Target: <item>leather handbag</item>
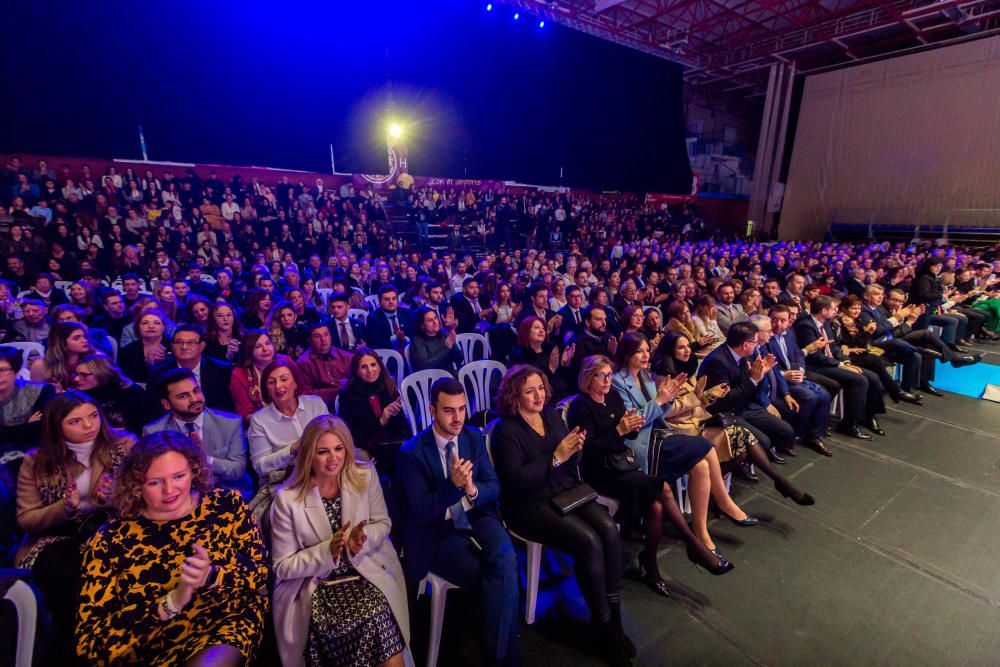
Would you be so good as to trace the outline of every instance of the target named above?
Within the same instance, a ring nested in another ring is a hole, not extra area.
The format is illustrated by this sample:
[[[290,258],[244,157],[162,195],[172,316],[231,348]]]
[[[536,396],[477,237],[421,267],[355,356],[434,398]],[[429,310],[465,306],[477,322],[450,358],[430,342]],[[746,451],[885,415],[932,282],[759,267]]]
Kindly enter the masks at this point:
[[[571,489],[562,492],[551,497],[550,501],[556,510],[563,516],[569,515],[581,507],[597,499],[598,495],[596,491],[586,483],[580,483]]]
[[[631,447],[625,446],[624,450],[620,452],[606,454],[605,459],[605,465],[610,470],[623,473],[641,469],[641,465],[638,461],[635,453]]]
[[[735,413],[729,412],[723,412],[715,415],[704,422],[703,426],[707,428],[725,428],[734,425],[736,422],[737,417]]]

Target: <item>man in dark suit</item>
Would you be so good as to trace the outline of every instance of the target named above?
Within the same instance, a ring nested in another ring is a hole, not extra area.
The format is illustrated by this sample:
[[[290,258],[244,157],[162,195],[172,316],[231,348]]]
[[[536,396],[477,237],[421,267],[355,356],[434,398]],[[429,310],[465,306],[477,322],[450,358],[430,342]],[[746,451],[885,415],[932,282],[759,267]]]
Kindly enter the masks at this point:
[[[481,590],[484,611],[486,655],[497,664],[520,665],[518,627],[519,578],[517,560],[508,534],[498,517],[499,484],[480,431],[464,427],[466,416],[466,397],[462,386],[453,378],[437,380],[431,387],[431,426],[404,444],[400,450],[397,467],[397,483],[402,490],[406,516],[402,529],[402,544],[405,555],[404,570],[411,587],[431,572],[467,590]]]
[[[751,364],[748,360],[757,348],[757,328],[748,322],[738,322],[731,325],[726,337],[726,343],[718,347],[704,359],[698,370],[698,375],[707,377],[706,387],[710,388],[724,384],[729,386],[728,393],[711,404],[707,410],[713,414],[734,413],[740,424],[753,432],[774,462],[782,464],[786,461],[774,450],[779,445],[786,451],[794,445],[794,435],[791,426],[756,402],[762,380],[778,364],[773,355],[758,356]]]
[[[458,324],[457,333],[477,333],[481,331],[485,317],[490,307],[488,301],[484,303],[480,296],[480,288],[477,278],[469,276],[462,281],[462,294],[456,294],[452,297],[451,304]],[[443,323],[446,313],[438,313]]]
[[[235,412],[230,385],[232,365],[203,355],[206,344],[204,335],[198,328],[188,324],[181,324],[176,327],[171,343],[172,358],[152,368],[150,377],[154,379],[167,370],[174,368],[184,368],[191,371],[196,379],[204,395],[206,405],[210,408],[227,412]]]
[[[565,297],[568,304],[561,309],[557,313],[561,318],[561,325],[558,331],[558,341],[560,345],[564,344],[568,336],[576,333],[582,326],[584,318],[584,311],[582,307],[583,301],[583,292],[577,285],[571,285],[566,288]]]
[[[573,346],[573,356],[566,374],[566,380],[570,382],[570,386],[576,386],[580,368],[584,359],[593,355],[603,355],[613,359],[617,343],[616,339],[608,333],[608,324],[606,310],[602,306],[592,305],[584,311],[583,323],[579,330],[570,339],[568,345]]]
[[[836,304],[829,296],[819,296],[810,305],[810,313],[799,317],[794,326],[797,339],[807,350],[806,363],[809,368],[838,382],[844,390],[844,417],[837,429],[840,433],[864,440],[870,440],[871,436],[860,431],[859,424],[879,435],[885,435],[876,418],[876,414],[884,414],[885,410],[880,382],[877,375],[870,371],[851,364],[839,345],[833,342],[834,335],[830,322],[836,314]]]
[[[346,293],[341,292],[331,294],[328,300],[330,307],[331,318],[329,325],[334,346],[344,351],[352,351],[364,342],[365,326],[361,320],[349,317],[348,313],[350,309],[350,298]]]
[[[828,419],[831,396],[819,386],[809,387],[803,386],[804,378],[799,376],[796,371],[784,371],[779,356],[783,353],[779,344],[771,348],[771,343],[774,338],[773,325],[767,316],[756,314],[750,317],[750,322],[757,328],[758,346],[755,356],[771,354],[779,363],[767,374],[761,384],[765,385],[758,393],[757,403],[764,406],[771,404],[784,420],[792,426],[794,439],[826,456],[833,456],[821,438],[825,435],[825,426]],[[784,451],[791,456],[797,455],[793,447]],[[786,372],[792,380],[798,380],[795,384],[786,379]]]
[[[539,318],[548,323],[552,318],[556,317],[556,313],[549,308],[549,288],[542,283],[536,283],[529,288],[527,302],[515,319],[515,327],[520,325],[523,320],[530,316],[534,316]],[[560,320],[556,326],[562,325]]]
[[[365,339],[369,346],[375,349],[403,349],[413,334],[414,326],[414,317],[412,311],[399,307],[397,287],[390,285],[385,285],[379,291],[379,303],[380,307],[370,314],[366,321],[365,330]]]

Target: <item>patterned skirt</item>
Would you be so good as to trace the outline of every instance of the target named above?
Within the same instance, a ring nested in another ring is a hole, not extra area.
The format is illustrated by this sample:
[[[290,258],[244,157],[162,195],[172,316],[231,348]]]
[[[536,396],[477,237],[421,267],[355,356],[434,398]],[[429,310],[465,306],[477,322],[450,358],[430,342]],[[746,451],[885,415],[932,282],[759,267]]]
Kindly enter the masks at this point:
[[[304,661],[312,667],[373,666],[384,662],[404,649],[404,642],[387,599],[377,587],[362,576],[356,579],[317,587],[312,595],[312,611]]]

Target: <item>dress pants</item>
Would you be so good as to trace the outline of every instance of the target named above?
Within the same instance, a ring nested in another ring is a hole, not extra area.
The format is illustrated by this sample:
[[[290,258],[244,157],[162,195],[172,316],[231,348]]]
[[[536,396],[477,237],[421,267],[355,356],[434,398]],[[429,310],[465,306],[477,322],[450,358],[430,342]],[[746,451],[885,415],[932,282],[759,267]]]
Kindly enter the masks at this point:
[[[885,408],[881,392],[881,385],[877,376],[865,368],[860,374],[838,367],[813,367],[814,372],[836,381],[844,389],[844,419],[840,424],[850,426],[868,421],[877,414],[885,413]]]
[[[764,407],[752,407],[741,414],[742,424],[748,427],[767,449],[774,447],[780,450],[786,451],[794,448],[795,434],[792,426],[788,421],[770,414]],[[784,403],[774,405],[780,411]]]
[[[983,329],[987,321],[988,317],[984,312],[971,306],[957,305],[954,310],[966,317],[968,322],[966,334],[965,338],[971,339],[979,334]]]
[[[596,502],[590,502],[566,516],[561,515],[548,503],[534,507],[527,508],[513,516],[507,516],[507,521],[513,531],[528,540],[535,541],[573,556],[576,579],[590,611],[594,622],[606,621],[611,613],[607,596],[619,593],[623,563],[621,539],[617,526],[605,508]]]
[[[472,535],[481,547],[481,551],[474,546],[468,535],[456,530],[445,537],[440,543],[430,569],[434,573],[466,590],[481,590],[484,617],[485,653],[508,665],[521,665],[518,630],[519,586],[518,562],[509,534],[497,519],[487,514],[472,520]]]
[[[900,339],[885,340],[873,343],[873,346],[883,350],[885,358],[901,365],[903,370],[901,386],[904,391],[909,391],[930,381],[933,377],[933,359],[925,360],[919,350],[904,338]],[[929,367],[929,376],[926,376],[925,361]]]
[[[821,386],[808,380],[795,384],[789,383],[789,392],[799,405],[799,409],[791,421],[794,429],[796,439],[801,440],[806,437],[818,438],[823,436],[829,417],[830,405],[832,398],[829,392]]]
[[[926,324],[941,327],[942,331],[940,337],[946,344],[954,344],[959,337],[959,318],[948,315],[930,315]]]

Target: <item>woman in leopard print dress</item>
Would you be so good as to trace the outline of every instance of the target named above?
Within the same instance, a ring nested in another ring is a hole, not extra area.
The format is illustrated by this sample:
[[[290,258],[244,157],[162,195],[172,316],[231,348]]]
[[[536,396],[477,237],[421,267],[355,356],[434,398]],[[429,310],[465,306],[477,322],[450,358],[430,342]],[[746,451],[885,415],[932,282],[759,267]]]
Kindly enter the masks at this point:
[[[92,540],[84,559],[84,574],[77,631],[78,655],[93,665],[239,665],[252,658],[260,642],[268,606],[266,592],[269,573],[264,545],[247,506],[236,491],[212,487],[204,453],[185,435],[167,431],[144,436],[125,458],[113,493],[120,517],[107,523]]]

